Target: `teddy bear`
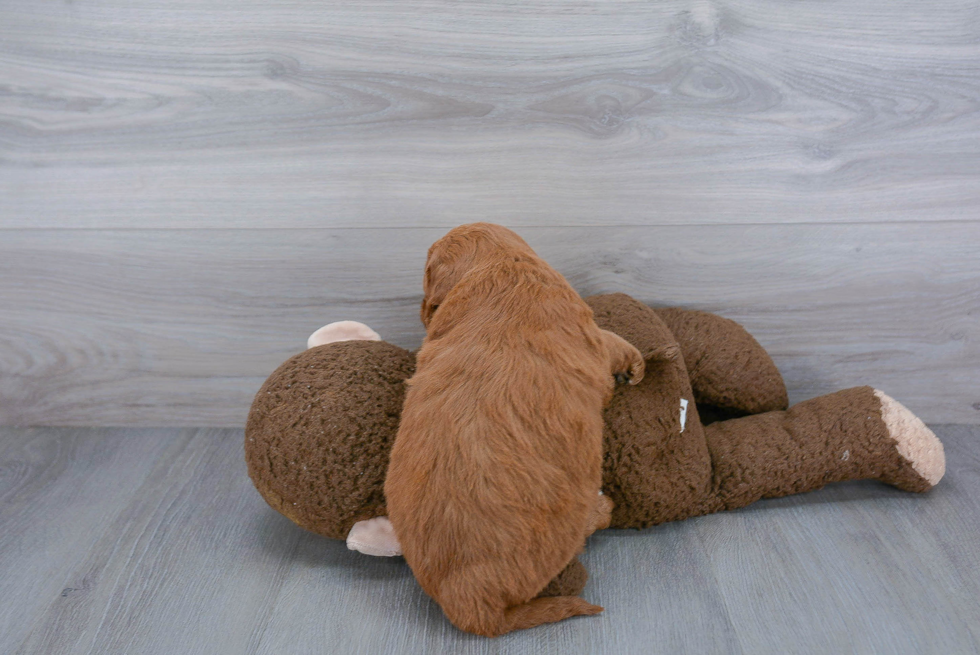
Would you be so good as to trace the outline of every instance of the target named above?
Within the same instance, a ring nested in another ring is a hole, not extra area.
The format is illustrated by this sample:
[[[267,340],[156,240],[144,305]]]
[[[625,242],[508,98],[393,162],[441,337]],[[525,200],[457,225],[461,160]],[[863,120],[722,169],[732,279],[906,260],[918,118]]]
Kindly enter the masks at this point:
[[[644,528],[665,522],[742,507],[758,500],[814,490],[836,480],[875,479],[910,492],[925,492],[937,484],[945,472],[943,444],[911,411],[879,390],[864,385],[803,401],[789,408],[785,384],[768,354],[740,324],[710,313],[678,308],[652,308],[622,293],[587,297],[598,327],[617,333],[639,349],[646,362],[646,375],[639,385],[618,384],[604,413],[603,493],[614,503],[610,528]],[[347,540],[349,548],[373,555],[399,555],[400,547],[385,514],[384,482],[390,448],[396,435],[406,382],[414,372],[414,353],[386,342],[364,324],[345,321],[324,326],[310,337],[307,350],[285,361],[261,386],[250,409],[245,434],[245,454],[250,478],[269,505],[302,527],[330,538]],[[578,595],[588,577],[577,557],[544,589],[540,595]]]

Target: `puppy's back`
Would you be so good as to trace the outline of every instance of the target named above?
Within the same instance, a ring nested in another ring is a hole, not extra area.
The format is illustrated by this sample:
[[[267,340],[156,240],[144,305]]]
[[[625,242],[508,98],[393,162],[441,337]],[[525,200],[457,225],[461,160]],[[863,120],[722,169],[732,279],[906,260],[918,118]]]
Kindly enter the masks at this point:
[[[389,514],[408,561],[420,583],[458,627],[481,634],[493,634],[600,610],[579,598],[530,600],[578,551],[601,478],[602,400],[612,380],[602,364],[597,332],[587,306],[557,273],[533,263],[513,261],[496,264],[462,278],[434,317],[406,398],[399,433],[392,451],[386,487]]]

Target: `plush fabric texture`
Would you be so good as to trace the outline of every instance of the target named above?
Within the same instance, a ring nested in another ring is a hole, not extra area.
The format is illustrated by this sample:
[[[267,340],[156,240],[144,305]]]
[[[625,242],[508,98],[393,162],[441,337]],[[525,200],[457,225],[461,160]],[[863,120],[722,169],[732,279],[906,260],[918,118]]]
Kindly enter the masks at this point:
[[[405,350],[382,341],[344,341],[311,348],[287,360],[267,379],[255,397],[246,426],[245,454],[250,477],[268,503],[300,526],[332,538],[345,539],[354,522],[385,514],[383,487],[390,450],[397,430],[405,392],[404,382],[414,373],[414,356]]]
[[[587,297],[599,327],[619,334],[635,345],[647,359],[645,378],[636,386],[618,386],[605,413],[605,449],[603,490],[614,502],[611,526],[640,528],[690,515],[692,508],[702,503],[710,490],[711,463],[680,347],[664,323],[651,308],[623,294]],[[686,427],[682,433],[680,422],[680,398],[689,400]],[[669,353],[674,359],[659,359],[658,353]]]
[[[709,448],[714,463],[713,490],[714,501],[707,509],[713,511],[742,507],[762,498],[778,497],[817,489],[830,482],[857,479],[876,479],[908,491],[925,491],[932,487],[900,453],[883,419],[881,402],[870,386],[844,390],[798,403],[786,411],[765,413],[713,424],[705,429]]]
[[[357,521],[350,530],[346,539],[348,548],[368,555],[389,557],[402,555],[401,545],[387,516],[378,516],[369,519]]]
[[[881,402],[871,387],[852,388],[803,402],[784,412],[788,400],[782,379],[762,347],[736,323],[706,313],[674,309],[654,310],[622,294],[587,298],[599,326],[627,336],[642,353],[654,352],[679,334],[682,357],[674,362],[647,362],[647,377],[635,388],[619,388],[606,412],[604,491],[616,503],[611,527],[642,528],[668,521],[744,506],[763,497],[775,497],[817,489],[832,481],[873,478],[909,491],[925,491],[933,485],[901,453],[883,418]],[[678,399],[693,397],[701,404],[752,415],[702,426],[698,417],[703,405],[689,406],[686,429],[680,432]],[[929,453],[929,463],[943,457],[926,435],[911,447]],[[729,373],[747,385],[741,389],[723,382]],[[698,375],[688,377],[687,358],[696,359]],[[674,324],[669,330],[663,316]]]
[[[588,297],[598,325],[629,340],[646,357],[646,378],[637,386],[618,384],[605,414],[603,490],[615,503],[611,527],[637,528],[746,505],[756,500],[812,490],[834,481],[870,478],[916,493],[930,489],[942,476],[945,462],[941,443],[909,410],[871,387],[858,387],[804,401],[785,411],[786,389],[766,351],[737,324],[710,314],[676,309],[654,310],[622,294]],[[256,395],[246,429],[245,455],[252,480],[270,505],[303,527],[331,538],[344,539],[356,521],[386,514],[383,490],[389,451],[397,431],[407,378],[415,371],[413,354],[381,341],[348,341],[319,346],[289,359],[273,373]],[[578,595],[588,575],[575,558],[545,589],[549,595]],[[703,406],[749,416],[703,425],[700,418]],[[680,430],[680,398],[689,400],[686,428]],[[696,363],[697,374],[689,376],[688,359]],[[726,383],[726,375],[742,382]]]
[[[882,417],[891,437],[896,440],[898,451],[932,487],[942,478],[945,472],[945,459],[943,445],[932,431],[916,416],[912,412],[880,390],[875,390],[874,394],[882,404]]]
[[[695,399],[702,414],[709,405],[713,410],[733,414],[745,415],[787,409],[788,398],[783,379],[772,361],[754,338],[739,323],[705,312],[675,308],[656,308],[655,312],[679,342],[687,369],[687,373],[695,392]]]

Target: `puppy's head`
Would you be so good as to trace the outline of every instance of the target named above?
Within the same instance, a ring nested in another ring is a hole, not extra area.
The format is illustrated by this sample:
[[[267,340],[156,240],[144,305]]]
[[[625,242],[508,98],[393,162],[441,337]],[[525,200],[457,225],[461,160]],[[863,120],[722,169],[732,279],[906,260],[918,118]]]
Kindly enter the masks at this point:
[[[474,223],[456,227],[431,246],[428,253],[423,282],[424,297],[421,308],[421,320],[427,329],[435,312],[453,287],[473,268],[514,256],[536,257],[535,253],[521,237],[505,227],[488,223]]]

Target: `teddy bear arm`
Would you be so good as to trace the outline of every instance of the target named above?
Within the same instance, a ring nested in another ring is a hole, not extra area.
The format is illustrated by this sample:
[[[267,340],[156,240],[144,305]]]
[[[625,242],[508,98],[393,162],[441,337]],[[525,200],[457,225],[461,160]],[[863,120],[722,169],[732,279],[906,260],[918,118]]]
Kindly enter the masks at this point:
[[[679,344],[688,370],[694,395],[704,422],[709,423],[712,416],[724,418],[784,409],[788,406],[788,396],[782,377],[769,355],[755,339],[737,322],[710,313],[679,308],[654,308],[655,312],[671,331]]]

